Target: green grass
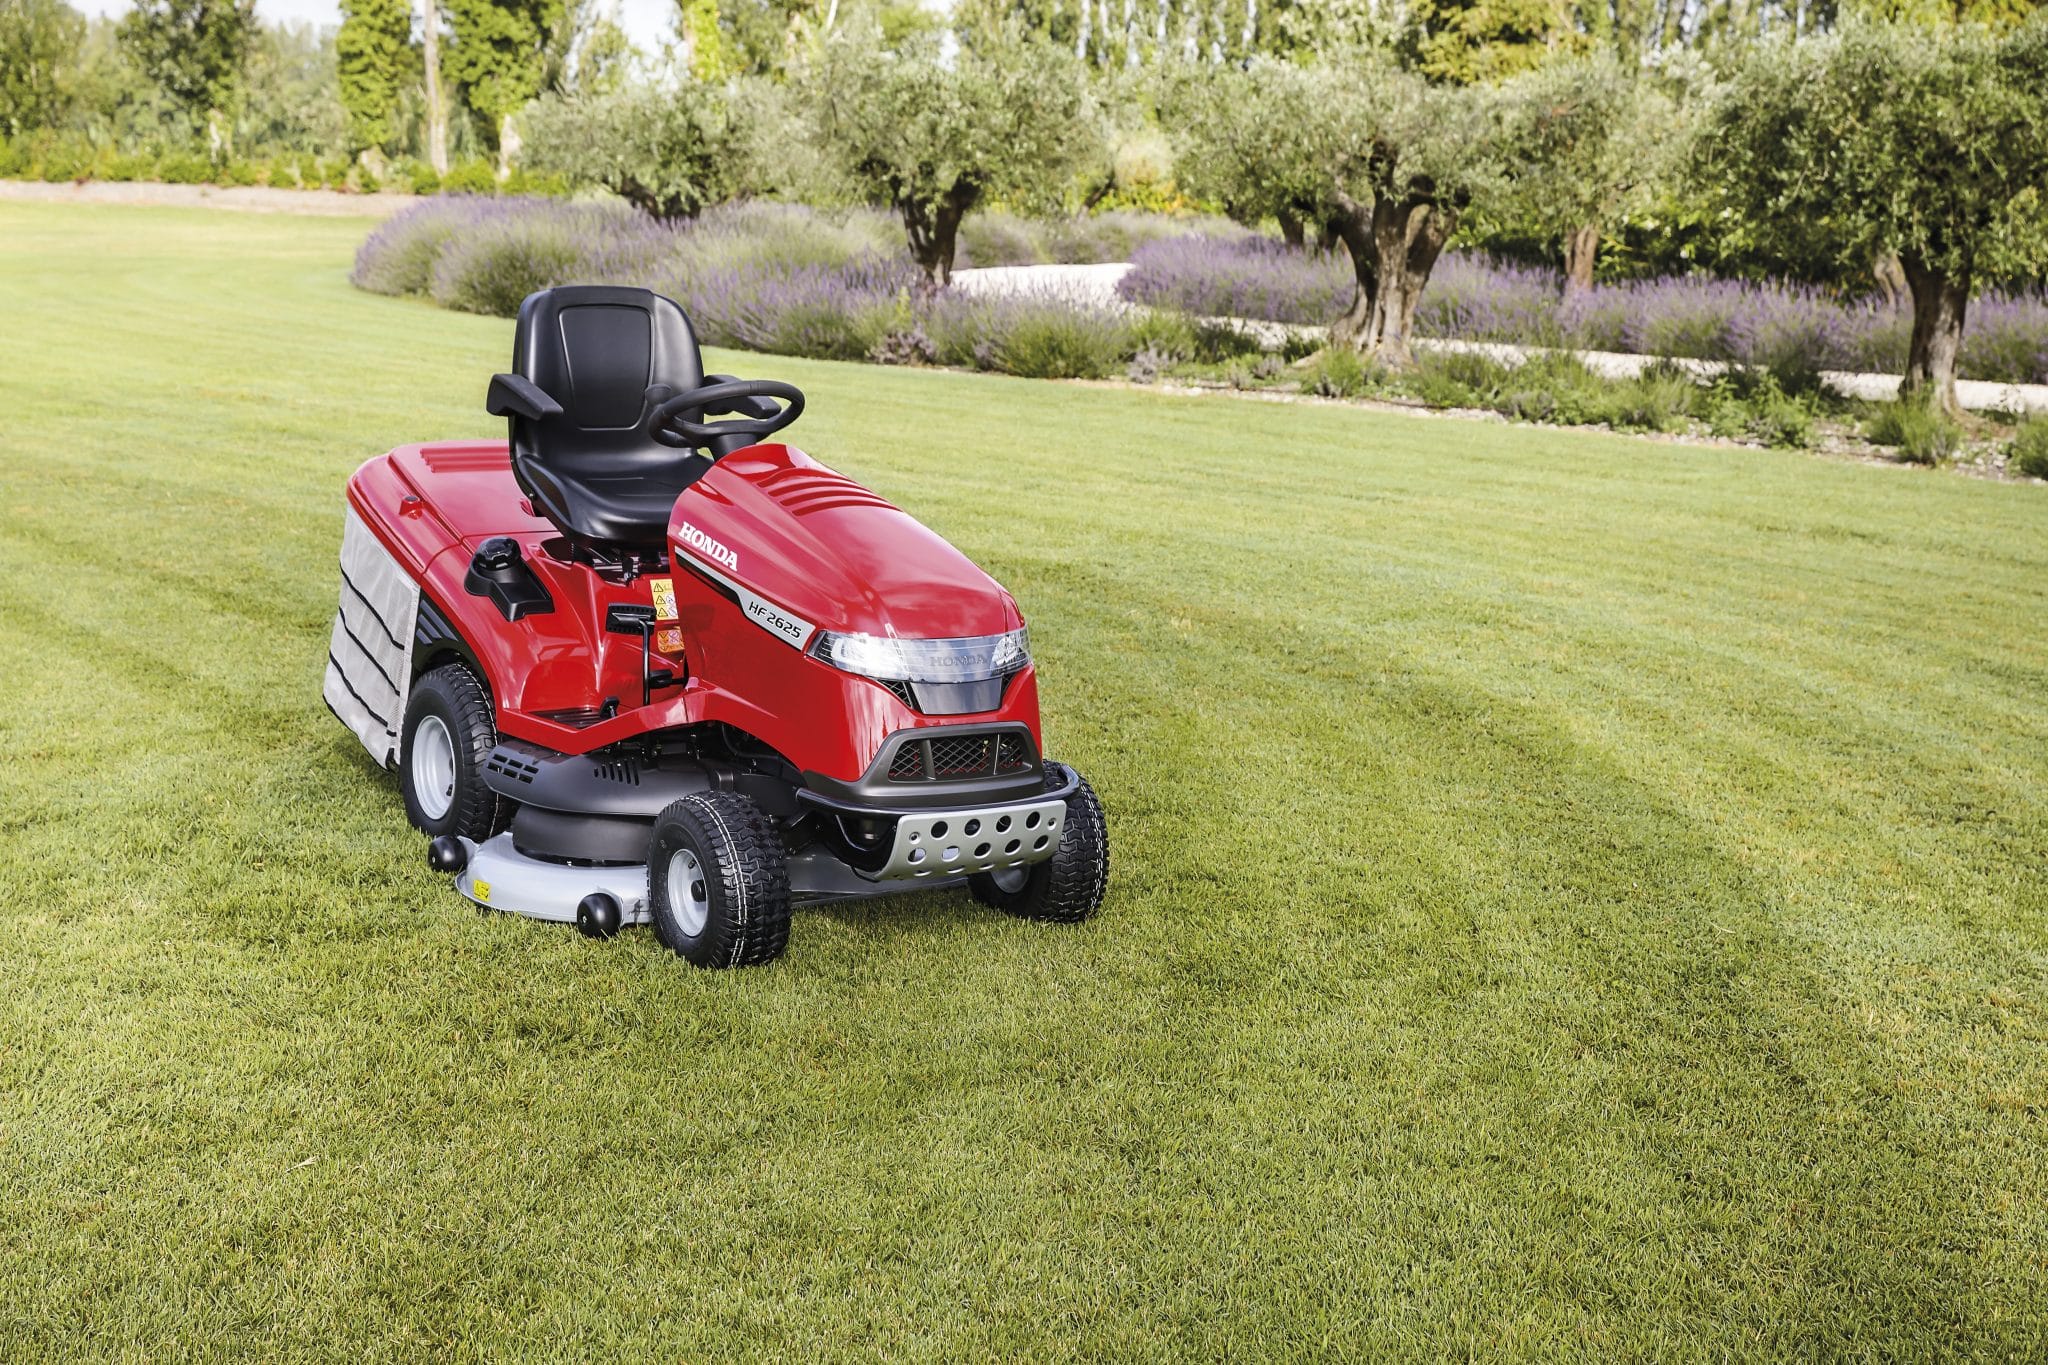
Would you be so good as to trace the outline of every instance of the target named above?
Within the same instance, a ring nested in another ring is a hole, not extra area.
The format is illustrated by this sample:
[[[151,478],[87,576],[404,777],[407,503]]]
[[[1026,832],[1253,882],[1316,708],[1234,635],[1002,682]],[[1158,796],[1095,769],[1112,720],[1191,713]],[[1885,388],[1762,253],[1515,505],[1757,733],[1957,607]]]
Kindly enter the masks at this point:
[[[1090,773],[1108,806],[1116,861],[1105,915],[1074,932],[1004,921],[954,894],[800,913],[787,960],[760,972],[694,973],[636,930],[611,943],[469,908],[426,866],[393,791],[318,700],[346,475],[400,440],[488,433],[483,380],[507,358],[511,325],[352,292],[343,277],[362,224],[155,210],[1,206],[0,243],[0,1357],[791,1357],[2040,1356],[2048,1349],[2048,491],[1763,451],[1696,448],[1532,428],[737,355],[718,368],[794,379],[812,398],[798,439],[927,520],[1013,588],[1034,626],[1051,748]]]

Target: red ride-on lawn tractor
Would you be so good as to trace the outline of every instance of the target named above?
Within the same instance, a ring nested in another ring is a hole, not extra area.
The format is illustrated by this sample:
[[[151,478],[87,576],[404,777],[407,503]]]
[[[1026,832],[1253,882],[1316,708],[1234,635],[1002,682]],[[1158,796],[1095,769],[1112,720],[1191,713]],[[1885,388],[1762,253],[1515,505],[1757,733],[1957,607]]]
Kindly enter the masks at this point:
[[[1011,595],[947,543],[889,502],[787,445],[761,443],[798,417],[804,398],[792,385],[703,374],[693,329],[674,301],[629,287],[558,287],[526,298],[517,323],[514,372],[492,378],[486,409],[509,420],[510,441],[409,445],[368,461],[351,479],[325,699],[380,763],[397,771],[408,818],[430,837],[429,860],[478,905],[569,923],[598,938],[650,921],[662,943],[698,966],[766,963],[785,950],[792,906],[966,884],[978,901],[1022,918],[1072,923],[1095,914],[1105,893],[1108,856],[1103,810],[1080,775],[1043,757],[1036,686],[1024,623]]]

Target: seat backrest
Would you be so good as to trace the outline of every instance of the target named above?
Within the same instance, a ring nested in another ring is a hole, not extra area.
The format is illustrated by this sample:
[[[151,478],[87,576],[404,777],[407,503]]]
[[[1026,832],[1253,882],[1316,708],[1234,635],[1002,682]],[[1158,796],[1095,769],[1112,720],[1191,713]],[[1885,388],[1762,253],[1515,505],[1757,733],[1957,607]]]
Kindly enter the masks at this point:
[[[538,419],[508,413],[514,476],[540,512],[577,535],[576,515],[561,485],[599,478],[612,488],[643,476],[649,489],[678,490],[698,462],[692,452],[656,443],[645,427],[651,408],[665,397],[703,384],[702,361],[694,332],[682,309],[674,301],[645,289],[610,286],[563,286],[531,293],[521,305],[514,340],[514,369],[559,404],[563,411]]]

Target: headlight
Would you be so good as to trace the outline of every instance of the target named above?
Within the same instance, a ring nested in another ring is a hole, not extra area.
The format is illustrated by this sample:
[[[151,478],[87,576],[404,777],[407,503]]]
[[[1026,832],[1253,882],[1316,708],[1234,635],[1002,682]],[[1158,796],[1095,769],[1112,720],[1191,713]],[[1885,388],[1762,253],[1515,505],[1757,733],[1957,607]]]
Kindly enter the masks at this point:
[[[816,657],[842,670],[882,680],[936,683],[978,682],[1004,676],[1029,664],[1028,630],[1023,628],[997,635],[943,639],[900,639],[857,633],[818,632],[810,648]]]

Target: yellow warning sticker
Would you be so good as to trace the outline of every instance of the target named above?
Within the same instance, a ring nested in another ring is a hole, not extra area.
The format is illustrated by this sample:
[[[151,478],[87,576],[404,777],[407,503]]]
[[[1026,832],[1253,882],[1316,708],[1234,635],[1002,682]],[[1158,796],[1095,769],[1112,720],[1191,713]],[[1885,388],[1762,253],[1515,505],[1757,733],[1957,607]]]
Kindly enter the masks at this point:
[[[479,902],[488,903],[491,892],[490,882],[477,880],[472,883],[474,893]]]
[[[677,607],[672,578],[655,578],[650,580],[656,619],[660,621],[673,621],[678,619]]]
[[[679,627],[665,627],[656,632],[654,648],[663,655],[678,656],[683,652],[683,637]]]

